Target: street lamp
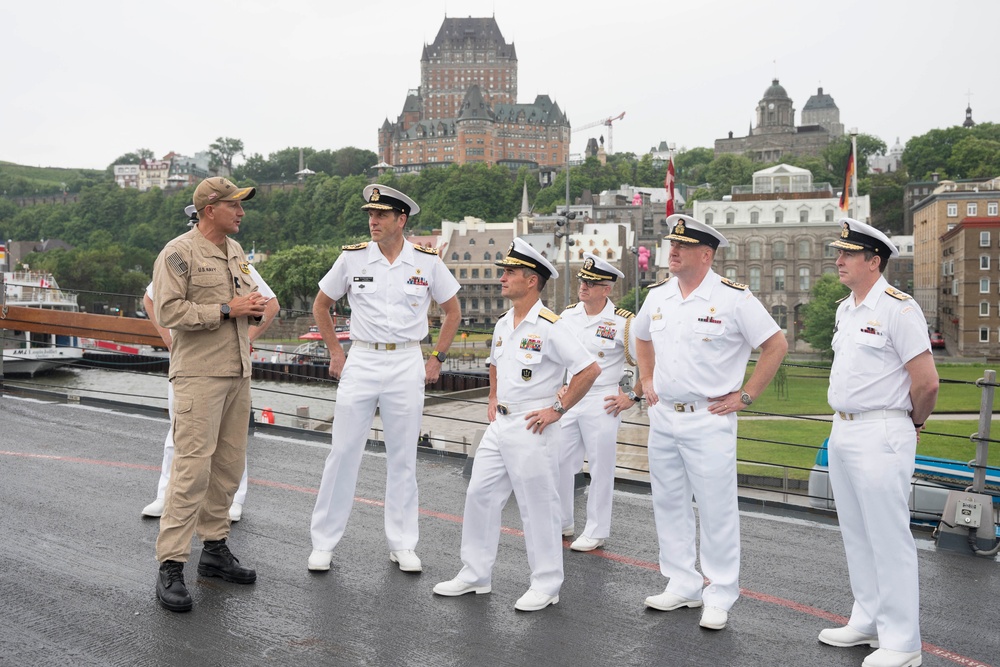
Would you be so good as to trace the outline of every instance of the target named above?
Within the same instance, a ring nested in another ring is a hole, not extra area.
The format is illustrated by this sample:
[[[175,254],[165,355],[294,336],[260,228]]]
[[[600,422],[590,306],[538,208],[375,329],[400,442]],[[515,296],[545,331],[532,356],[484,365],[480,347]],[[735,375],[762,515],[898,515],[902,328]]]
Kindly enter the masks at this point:
[[[576,212],[570,212],[567,207],[566,215],[558,217],[556,223],[558,228],[555,233],[555,238],[565,238],[564,244],[565,254],[565,269],[564,273],[565,283],[565,294],[566,300],[563,306],[563,310],[570,305],[570,247],[576,243],[570,238],[569,221],[576,218]]]

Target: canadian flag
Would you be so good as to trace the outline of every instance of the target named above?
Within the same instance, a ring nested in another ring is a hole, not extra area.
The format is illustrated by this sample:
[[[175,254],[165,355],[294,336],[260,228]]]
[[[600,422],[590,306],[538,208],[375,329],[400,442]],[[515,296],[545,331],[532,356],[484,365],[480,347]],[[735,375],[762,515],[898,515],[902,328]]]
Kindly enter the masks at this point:
[[[44,289],[50,288],[50,284],[43,276],[40,280],[40,287]]]
[[[666,213],[668,217],[674,214],[674,196],[675,170],[672,156],[671,154],[665,178],[665,187],[667,192]]]

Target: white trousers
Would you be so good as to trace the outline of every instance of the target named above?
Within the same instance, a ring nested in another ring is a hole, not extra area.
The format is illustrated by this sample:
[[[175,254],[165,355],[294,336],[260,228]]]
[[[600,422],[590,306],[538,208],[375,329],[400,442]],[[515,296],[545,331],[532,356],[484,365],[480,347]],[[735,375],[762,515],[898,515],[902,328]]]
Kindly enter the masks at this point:
[[[173,414],[174,392],[173,383],[168,382],[168,412],[170,420],[170,426],[165,438],[163,456],[157,490],[157,501],[165,498],[166,489],[169,481],[171,468],[174,456],[173,427]],[[239,487],[234,498],[234,503],[245,504],[248,482],[248,474],[246,464]]]
[[[563,582],[563,560],[557,480],[558,476],[558,450],[561,437],[559,422],[547,426],[541,434],[535,434],[528,430],[524,416],[531,410],[503,416],[499,415],[489,426],[476,452],[465,505],[462,533],[461,557],[464,566],[456,578],[478,586],[490,585],[500,537],[502,511],[513,490],[522,520],[528,562],[531,570],[530,588],[547,595],[557,595]]]
[[[391,351],[363,349],[359,346],[351,349],[339,383],[332,430],[332,449],[326,461],[311,521],[312,547],[318,550],[332,551],[343,536],[352,508],[360,464],[376,408],[380,410],[387,460],[384,517],[385,533],[390,551],[415,549],[418,539],[418,493],[416,477],[416,456],[424,399],[425,368],[420,348],[416,347]]]
[[[585,454],[589,465],[590,481],[587,504],[587,521],[581,536],[604,540],[610,533],[618,431],[622,416],[612,416],[605,411],[605,396],[618,394],[618,385],[594,388],[558,421],[562,426],[562,438],[559,468],[559,493],[561,505],[561,527],[574,527],[574,482],[576,473],[582,469]]]
[[[706,605],[729,610],[739,596],[740,536],[736,473],[737,415],[717,416],[704,409],[693,412],[675,412],[672,403],[662,401],[649,409],[650,422],[648,451],[655,522],[658,534],[660,570],[669,580],[666,590],[689,599],[702,599]],[[696,570],[695,517],[691,501],[692,492],[698,507],[700,550],[698,555],[704,576]],[[703,590],[704,578],[709,578],[710,584]]]
[[[881,648],[907,652],[919,651],[921,647],[919,623],[919,585],[916,547],[910,528],[909,498],[915,463],[916,435],[909,417],[845,422],[834,415],[829,445],[829,473],[846,554],[854,603],[849,623],[852,628],[866,634],[877,634]]]

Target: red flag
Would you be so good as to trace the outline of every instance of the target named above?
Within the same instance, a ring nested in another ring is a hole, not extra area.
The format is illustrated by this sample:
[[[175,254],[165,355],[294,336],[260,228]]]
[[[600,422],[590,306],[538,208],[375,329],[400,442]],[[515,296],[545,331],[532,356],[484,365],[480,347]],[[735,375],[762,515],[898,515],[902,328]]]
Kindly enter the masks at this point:
[[[845,212],[849,209],[850,201],[849,193],[853,179],[855,168],[855,158],[852,144],[849,154],[848,160],[845,172],[844,184],[839,202],[839,208]]]
[[[672,156],[671,154],[665,178],[665,187],[667,192],[666,213],[668,217],[674,214],[674,196],[675,170]]]

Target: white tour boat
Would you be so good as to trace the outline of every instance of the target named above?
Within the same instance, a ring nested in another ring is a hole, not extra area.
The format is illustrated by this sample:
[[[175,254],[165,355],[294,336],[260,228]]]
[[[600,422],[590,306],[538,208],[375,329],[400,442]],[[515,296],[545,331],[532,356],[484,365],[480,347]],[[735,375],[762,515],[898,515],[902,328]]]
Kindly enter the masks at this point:
[[[8,375],[26,375],[30,376],[79,361],[83,356],[83,351],[79,346],[75,337],[70,336],[0,329],[3,340],[3,374]],[[72,311],[78,311],[77,295],[61,291],[52,273],[26,270],[4,273],[4,305]]]

